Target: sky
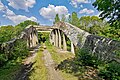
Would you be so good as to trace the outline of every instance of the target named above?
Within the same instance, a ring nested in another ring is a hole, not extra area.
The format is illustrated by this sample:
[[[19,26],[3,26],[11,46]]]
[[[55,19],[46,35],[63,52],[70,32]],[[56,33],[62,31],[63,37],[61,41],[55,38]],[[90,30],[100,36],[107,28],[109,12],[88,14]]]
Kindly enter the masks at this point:
[[[41,25],[53,25],[53,22],[56,14],[59,14],[60,18],[61,18],[63,14],[64,14],[66,18],[69,18],[67,17],[73,13],[71,12],[76,12],[78,15],[78,17],[85,16],[91,16],[96,15],[97,17],[99,13],[92,5],[92,3],[96,0],[0,0],[0,25],[15,25],[26,20],[31,20],[37,22]]]

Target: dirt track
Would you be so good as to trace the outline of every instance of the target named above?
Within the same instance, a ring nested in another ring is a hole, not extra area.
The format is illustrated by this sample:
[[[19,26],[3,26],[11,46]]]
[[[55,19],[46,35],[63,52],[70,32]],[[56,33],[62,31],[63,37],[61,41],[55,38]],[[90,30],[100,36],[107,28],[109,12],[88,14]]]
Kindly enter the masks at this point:
[[[59,73],[55,70],[54,66],[54,62],[50,54],[46,48],[43,52],[44,55],[45,65],[46,66],[48,70],[48,75],[49,73],[48,77],[48,80],[64,80]]]

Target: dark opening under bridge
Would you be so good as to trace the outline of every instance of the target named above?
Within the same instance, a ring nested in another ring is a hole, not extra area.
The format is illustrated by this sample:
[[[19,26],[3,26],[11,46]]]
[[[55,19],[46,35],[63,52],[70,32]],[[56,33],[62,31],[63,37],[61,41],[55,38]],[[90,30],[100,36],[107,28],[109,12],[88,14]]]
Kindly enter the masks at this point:
[[[11,41],[7,42],[8,46],[7,47],[5,46],[7,49],[8,51],[13,42],[17,39],[25,39],[27,41],[27,45],[30,49],[31,48],[35,47],[39,45],[38,40],[38,32],[50,32],[50,39],[49,39],[51,44],[52,44],[57,47],[66,51],[67,49],[66,37],[70,40],[71,44],[71,51],[74,55],[75,53],[75,49],[78,48],[85,48],[93,55],[97,56],[99,59],[104,60],[113,60],[113,59],[118,61],[120,60],[116,58],[116,56],[115,51],[120,50],[120,42],[110,39],[107,38],[94,35],[91,34],[83,30],[79,29],[79,28],[68,23],[63,22],[59,22],[57,23],[51,27],[49,26],[45,27],[47,26],[37,26],[31,25],[26,28],[21,34],[19,37]]]

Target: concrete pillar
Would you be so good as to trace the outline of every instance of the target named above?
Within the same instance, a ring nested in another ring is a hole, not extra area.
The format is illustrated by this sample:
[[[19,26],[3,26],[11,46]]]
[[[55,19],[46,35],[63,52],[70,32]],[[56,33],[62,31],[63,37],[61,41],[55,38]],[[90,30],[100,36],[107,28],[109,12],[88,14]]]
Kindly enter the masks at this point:
[[[29,45],[29,41],[27,37],[27,45],[28,49],[30,46]]]
[[[32,40],[32,34],[30,34],[30,47],[33,47]]]
[[[34,42],[35,46],[38,46],[38,39],[36,31],[34,34]]]
[[[54,45],[54,32],[52,30],[49,36],[50,38],[50,43]]]
[[[33,46],[31,47],[34,47],[34,33],[32,31],[32,44]]]
[[[55,47],[55,34],[53,30],[52,33],[52,43]]]
[[[53,32],[52,36],[53,44],[55,47],[56,41],[55,31],[53,29],[52,34]]]
[[[74,55],[75,53],[74,46],[72,42],[71,43],[71,51]]]
[[[61,50],[61,35],[60,30],[58,30],[59,42],[59,47]]]
[[[56,38],[55,42],[55,46],[58,47],[58,32],[59,31],[55,30],[55,36],[56,34],[55,38],[56,36],[55,40]]]
[[[63,50],[67,51],[67,45],[64,33],[63,35]]]
[[[33,47],[37,46],[36,45],[35,34],[33,31],[32,43],[33,43]]]
[[[34,46],[36,47],[37,46],[36,41],[36,35],[34,33]]]
[[[53,38],[52,40],[53,37],[52,36],[53,32],[51,31],[49,35],[49,40],[52,45],[53,42]]]

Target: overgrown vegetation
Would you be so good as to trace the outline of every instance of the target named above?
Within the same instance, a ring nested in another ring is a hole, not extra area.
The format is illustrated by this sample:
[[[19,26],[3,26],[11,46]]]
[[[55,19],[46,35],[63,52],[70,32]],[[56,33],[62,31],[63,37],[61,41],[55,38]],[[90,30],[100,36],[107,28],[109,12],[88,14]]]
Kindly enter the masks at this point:
[[[38,37],[39,43],[44,43],[45,41],[49,41],[49,33],[45,32],[41,33],[40,31],[38,34]]]
[[[77,56],[76,54],[75,58],[67,59],[61,62],[57,67],[58,69],[63,71],[67,73],[69,73],[77,77],[81,80],[81,79],[86,80],[86,79],[89,80],[103,80],[101,79],[110,80],[119,80],[120,78],[120,69],[119,71],[120,64],[114,61],[108,62],[104,62],[100,60],[99,60],[94,56],[91,55],[87,50],[88,49],[79,49],[77,53],[76,52]]]
[[[4,42],[10,41],[10,40],[15,38],[16,36],[20,35],[21,32],[29,25],[38,25],[38,23],[28,20],[26,21],[25,21],[15,26],[10,25],[6,26],[1,26],[0,29],[0,44],[2,44]]]
[[[0,79],[5,80],[14,80],[21,67],[22,63],[22,59],[23,59],[27,56],[29,55],[28,49],[26,45],[26,42],[22,40],[18,40],[14,43],[14,47],[13,45],[12,50],[8,51],[4,52],[6,53],[1,53],[0,56],[0,73],[3,73],[1,74],[0,75]]]
[[[99,76],[106,80],[120,80],[120,64],[114,61],[113,61],[109,63],[108,63],[103,66],[99,66]]]
[[[7,42],[17,37],[22,32],[24,28],[31,24],[31,25],[34,24],[32,25],[37,25],[37,23],[35,22],[30,21],[28,20],[29,21],[24,21],[24,22],[19,24],[19,25],[12,27],[14,26],[1,26],[0,29],[0,44],[4,44],[4,48],[2,49],[0,49],[0,74],[1,72],[0,77],[0,79],[3,80],[14,80],[21,67],[22,63],[22,60],[28,56],[29,54],[29,50],[28,50],[26,41],[21,39],[16,40],[15,42],[9,45],[5,42]],[[1,45],[0,48],[2,48]]]
[[[4,64],[10,60],[15,60],[19,58],[19,59],[22,58],[20,59],[24,58],[29,55],[28,49],[26,43],[27,45],[26,41],[21,40],[17,40],[11,48],[11,50],[7,51],[6,52],[7,49],[4,50],[6,51],[2,51],[4,52],[0,51],[1,52],[0,56],[0,66],[4,65]]]
[[[120,6],[119,8],[120,4],[120,0],[96,0],[93,4],[94,7],[97,8],[98,11],[102,11],[101,12],[99,16],[103,19],[106,18],[110,20],[108,22],[114,27],[118,29],[120,28],[120,12],[119,14],[120,10]]]
[[[28,52],[27,45],[26,41],[20,40],[16,40],[14,44],[11,44],[11,46],[10,50],[6,49],[0,51],[0,66],[1,66],[10,60],[14,60],[18,58],[22,58],[28,55]],[[26,21],[25,21],[21,23],[14,27],[12,26],[4,26],[0,27],[0,44],[2,44],[6,42],[11,40],[12,39],[13,39],[20,34],[23,29],[29,25],[38,25],[36,24],[38,23],[34,22],[28,20]]]
[[[15,79],[17,75],[17,73],[19,73],[21,69],[22,64],[21,66],[21,60],[19,59],[16,60],[13,60],[8,62],[7,64],[0,68],[0,80],[15,80]]]

